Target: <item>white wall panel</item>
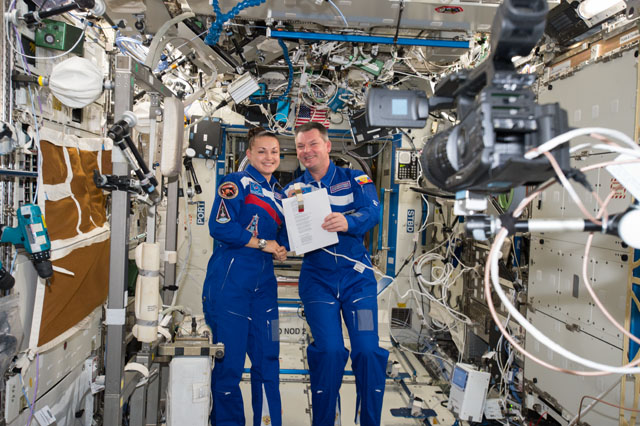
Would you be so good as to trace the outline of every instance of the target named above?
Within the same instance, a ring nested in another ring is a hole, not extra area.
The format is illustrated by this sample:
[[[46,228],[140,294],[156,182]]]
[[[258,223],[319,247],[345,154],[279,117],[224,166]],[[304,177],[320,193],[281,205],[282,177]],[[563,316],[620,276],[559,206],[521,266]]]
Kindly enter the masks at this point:
[[[622,334],[608,322],[592,301],[582,281],[582,264],[587,233],[540,233],[532,235],[528,294],[530,306],[528,317],[532,323],[555,341],[586,358],[610,365],[622,365]],[[552,82],[552,90],[547,87],[541,89],[539,99],[541,103],[558,102],[568,113],[571,127],[599,126],[617,129],[633,137],[637,86],[637,59],[631,50],[610,61],[592,64],[565,79]],[[618,237],[596,234],[589,258],[588,272],[591,284],[606,307],[619,322],[624,321],[628,270],[628,250]],[[525,364],[525,377],[541,391],[547,393],[569,412],[577,413],[580,399],[583,395],[598,395],[619,377],[615,375],[598,378],[589,378],[558,374],[527,360]],[[555,185],[543,194],[542,202],[533,208],[533,218],[577,218],[583,216],[561,185]],[[527,335],[526,346],[533,354],[558,366],[579,369],[578,365],[554,353]],[[588,171],[586,177],[603,200],[615,185],[610,174],[603,170]],[[583,419],[593,425],[608,426],[618,425],[617,410],[607,406],[600,406]],[[577,168],[613,159],[615,155],[603,153],[587,156],[579,152],[572,159],[572,166]],[[629,194],[620,190],[609,206],[609,213],[624,211],[631,201]],[[576,183],[576,188],[591,213],[597,212],[598,206],[593,196]],[[616,403],[620,402],[619,386],[605,400]],[[571,145],[584,142],[586,138],[578,138]]]

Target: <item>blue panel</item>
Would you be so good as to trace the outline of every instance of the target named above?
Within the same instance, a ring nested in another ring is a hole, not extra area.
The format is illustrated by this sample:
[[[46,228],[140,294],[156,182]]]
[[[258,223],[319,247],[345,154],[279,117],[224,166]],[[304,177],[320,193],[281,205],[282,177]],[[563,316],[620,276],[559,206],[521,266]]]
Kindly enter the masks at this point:
[[[25,171],[6,169],[0,169],[0,175],[5,176],[9,176],[24,177],[37,178],[39,173],[35,172]]]
[[[280,369],[280,374],[302,375],[308,375],[309,371],[306,369]],[[354,372],[350,370],[346,370],[344,373],[345,376],[354,376]],[[244,368],[243,372],[246,373],[251,373],[250,368]]]
[[[469,48],[469,41],[458,41],[431,39],[399,38],[394,41],[394,37],[367,36],[359,35],[319,33],[282,31],[271,31],[270,37],[278,39],[292,39],[318,41],[332,41],[376,44],[391,44],[411,46],[426,46],[437,47],[460,48]]]
[[[415,419],[422,419],[426,424],[431,425],[431,423],[426,419],[429,417],[437,417],[437,413],[432,409],[422,409],[422,414],[412,415],[412,409],[407,407],[402,408],[394,408],[390,409],[392,416],[397,417]]]
[[[399,185],[395,182],[394,176],[396,175],[395,166],[396,168],[395,161],[392,161],[390,174],[391,178],[390,188],[391,192],[387,195],[389,204],[388,231],[388,245],[386,275],[395,276],[397,264],[396,252],[398,225]],[[402,134],[395,134],[393,137],[392,159],[396,158],[396,150],[401,147]]]
[[[463,369],[457,366],[454,370],[452,378],[452,383],[460,388],[464,390],[466,386],[466,384],[468,377],[468,373]]]
[[[514,257],[513,266],[516,267],[520,266],[520,265],[522,261],[521,257],[522,245],[522,237],[520,236],[515,236],[514,239]]]
[[[378,239],[377,244],[379,251],[383,244],[383,234],[382,230],[383,226],[384,211],[385,199],[385,192],[384,188],[380,188],[379,197],[380,204],[381,206],[380,211],[379,224]],[[373,251],[370,252],[373,253]]]
[[[344,107],[345,103],[340,97],[348,93],[347,89],[342,87],[339,87],[334,96],[329,102],[328,105],[331,111],[336,112]]]
[[[640,336],[640,312],[634,302],[632,300],[631,304],[630,327],[630,332],[635,336]],[[628,357],[629,361],[633,360],[640,348],[638,344],[631,340],[629,342],[629,352]],[[640,285],[632,284],[632,290],[636,297],[640,300]],[[634,250],[634,254],[633,257],[634,263],[640,260],[640,250]],[[640,278],[640,266],[633,269],[633,278]]]
[[[421,224],[425,223],[428,217],[429,213],[429,207],[428,203],[424,201],[425,200],[421,197],[420,197],[423,208],[422,209],[422,215],[420,223]],[[421,234],[421,245],[425,246],[427,242],[427,227],[425,227]]]
[[[222,155],[219,154],[216,160],[216,168],[215,166],[216,174],[215,178],[216,180],[216,189],[220,185],[222,176],[225,176],[226,150],[226,146],[227,126],[222,126],[222,141],[220,147],[220,152]]]
[[[259,89],[250,96],[266,96],[267,87],[266,83],[258,83]]]
[[[290,108],[290,98],[285,98],[285,99],[277,102],[276,114],[274,115],[274,119],[279,122],[286,122],[288,119]]]
[[[329,136],[333,136],[338,137],[343,139],[351,135],[351,129],[346,130],[342,129],[328,129]]]
[[[280,303],[278,300],[278,307],[289,308],[299,308],[301,307],[301,303]]]

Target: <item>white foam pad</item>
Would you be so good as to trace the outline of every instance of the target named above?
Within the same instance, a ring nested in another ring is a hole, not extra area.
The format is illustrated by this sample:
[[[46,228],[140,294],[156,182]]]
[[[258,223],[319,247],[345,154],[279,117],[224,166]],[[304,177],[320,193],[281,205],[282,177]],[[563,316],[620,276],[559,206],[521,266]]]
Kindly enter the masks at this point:
[[[148,271],[158,271],[160,263],[160,252],[159,245],[154,243],[141,243],[136,247],[135,252],[135,257],[137,268]]]
[[[160,166],[161,174],[167,177],[177,176],[180,172],[182,168],[182,157],[184,134],[184,107],[181,101],[174,97],[164,99],[164,112],[163,117],[164,121],[163,128],[162,148]]]
[[[150,132],[151,121],[149,117],[150,112],[151,104],[149,100],[145,100],[137,103],[133,108],[133,112],[136,116],[138,121],[135,127],[138,132],[145,134],[149,134]]]

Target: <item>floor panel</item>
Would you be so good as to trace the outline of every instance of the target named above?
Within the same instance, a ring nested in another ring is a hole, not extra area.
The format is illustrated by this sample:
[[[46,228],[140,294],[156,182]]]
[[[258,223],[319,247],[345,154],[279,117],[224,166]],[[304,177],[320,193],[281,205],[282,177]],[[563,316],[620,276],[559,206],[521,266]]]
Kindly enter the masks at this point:
[[[281,343],[280,360],[281,364],[280,387],[283,411],[283,426],[311,426],[311,408],[308,376],[306,372],[304,344],[294,343]],[[389,379],[385,391],[382,418],[382,425],[389,426],[405,426],[424,425],[420,420],[416,419],[395,417],[391,415],[390,409],[409,407],[409,398],[403,388],[399,383]],[[447,397],[441,393],[439,387],[413,383],[407,378],[406,383],[411,392],[420,397],[425,402],[425,408],[430,408],[436,411],[437,417],[433,424],[451,425],[456,421],[448,410],[441,405],[441,401],[446,401]],[[341,422],[342,426],[350,426],[354,425],[356,402],[355,380],[353,376],[345,376],[340,392],[342,409]],[[252,424],[252,416],[249,374],[244,374],[241,386],[245,403],[245,414],[248,425]],[[347,366],[347,371],[350,371],[350,362]],[[391,359],[395,359],[395,355],[391,354]],[[248,358],[246,368],[250,366]]]

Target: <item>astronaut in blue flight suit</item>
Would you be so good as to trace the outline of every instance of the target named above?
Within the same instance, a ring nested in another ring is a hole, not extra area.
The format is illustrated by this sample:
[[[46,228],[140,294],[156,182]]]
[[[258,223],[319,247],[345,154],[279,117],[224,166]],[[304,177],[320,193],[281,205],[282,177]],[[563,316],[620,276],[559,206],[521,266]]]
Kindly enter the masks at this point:
[[[380,207],[373,181],[363,172],[335,166],[329,157],[331,146],[326,127],[312,121],[295,129],[297,157],[306,169],[305,173],[286,188],[285,192],[289,197],[293,194],[295,183],[299,183],[303,193],[326,187],[333,212],[326,217],[322,226],[326,230],[338,233],[339,243],[305,254],[299,278],[299,294],[304,306],[305,317],[311,329],[313,340],[307,351],[312,392],[313,426],[333,426],[340,415],[339,391],[349,352],[344,346],[340,313],[348,329],[351,345],[351,361],[356,380],[357,400],[356,414],[362,426],[380,425],[388,352],[378,346],[377,295],[377,283],[371,268],[371,261],[363,242],[364,234],[378,224]],[[356,263],[339,256],[352,258]]]
[[[282,209],[283,191],[272,174],[280,164],[279,141],[271,134],[259,128],[250,132],[247,154],[250,164],[245,171],[233,173],[226,176],[219,185],[209,220],[210,233],[215,241],[214,251],[209,261],[202,296],[205,319],[212,331],[214,341],[225,344],[225,355],[221,360],[216,359],[211,382],[213,405],[210,419],[212,426],[245,426],[243,402],[239,386],[247,352],[251,361],[251,382],[253,417],[253,425],[281,425],[281,405],[279,389],[279,332],[277,298],[277,283],[274,274],[273,259],[286,260],[286,248],[279,243],[287,240]]]

